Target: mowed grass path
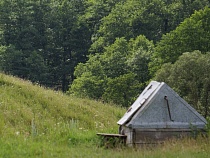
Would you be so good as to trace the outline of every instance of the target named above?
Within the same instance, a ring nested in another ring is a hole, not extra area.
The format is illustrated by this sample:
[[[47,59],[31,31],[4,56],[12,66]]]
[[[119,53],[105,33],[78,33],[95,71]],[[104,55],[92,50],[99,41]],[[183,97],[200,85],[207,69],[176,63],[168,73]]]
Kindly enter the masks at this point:
[[[31,82],[22,80],[18,78],[2,74],[0,74],[0,157],[16,157],[63,157],[113,157],[197,157],[210,157],[210,149],[209,138],[204,138],[200,137],[195,139],[171,140],[162,145],[150,149],[144,148],[140,149],[130,148],[123,148],[105,149],[99,146],[100,141],[96,135],[97,132],[117,133],[118,129],[118,125],[116,123],[123,115],[126,109],[97,101],[86,99],[77,98],[72,96],[65,95],[65,94],[32,84]]]

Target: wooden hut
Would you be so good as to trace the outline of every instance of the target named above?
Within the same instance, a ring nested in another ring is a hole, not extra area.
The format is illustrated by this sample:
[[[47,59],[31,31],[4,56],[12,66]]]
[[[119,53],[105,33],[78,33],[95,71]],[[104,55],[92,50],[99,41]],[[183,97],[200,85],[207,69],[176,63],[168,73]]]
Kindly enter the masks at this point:
[[[152,81],[144,90],[137,99],[127,111],[121,119],[117,122],[120,126],[119,130],[119,134],[126,136],[126,144],[130,146],[137,145],[158,143],[170,138],[175,137],[180,137],[193,135],[196,131],[203,131],[205,127],[207,122],[204,117],[203,117],[164,82],[160,82]]]

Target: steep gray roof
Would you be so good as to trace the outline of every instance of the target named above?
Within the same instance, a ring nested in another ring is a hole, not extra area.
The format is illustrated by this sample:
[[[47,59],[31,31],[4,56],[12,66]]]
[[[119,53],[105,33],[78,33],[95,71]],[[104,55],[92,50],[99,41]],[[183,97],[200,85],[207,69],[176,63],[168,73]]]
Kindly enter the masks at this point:
[[[197,128],[204,128],[207,122],[201,115],[184,100],[164,82],[160,82],[152,81],[144,90],[133,104],[128,110],[122,118],[117,122],[119,125],[123,125],[134,128],[190,128],[194,127]]]

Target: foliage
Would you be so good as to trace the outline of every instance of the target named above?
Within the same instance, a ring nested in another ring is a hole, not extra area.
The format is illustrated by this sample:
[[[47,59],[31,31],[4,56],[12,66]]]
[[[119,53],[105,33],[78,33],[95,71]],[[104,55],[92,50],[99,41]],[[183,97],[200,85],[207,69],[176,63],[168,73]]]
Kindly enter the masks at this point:
[[[210,101],[209,103],[210,96],[209,92],[210,86],[210,78],[209,74],[210,70],[210,53],[203,54],[199,51],[196,51],[192,52],[188,52],[179,57],[179,59],[173,64],[168,63],[163,65],[161,69],[156,73],[156,75],[155,79],[159,81],[163,81],[165,82],[170,86],[178,93],[188,102],[193,106],[202,114],[206,117],[210,115]]]
[[[75,95],[79,97],[87,97],[92,98],[99,99],[103,93],[105,84],[106,82],[106,76],[105,76],[103,68],[99,60],[97,59],[99,58],[97,54],[94,56],[90,56],[90,58],[85,64],[81,63],[78,64],[75,70],[75,76],[77,77],[72,84],[69,93],[73,93]]]
[[[142,86],[135,78],[135,74],[131,73],[127,74],[125,74],[118,77],[116,77],[112,79],[108,79],[108,83],[107,84],[103,95],[102,96],[103,100],[107,102],[113,102],[119,105],[122,105],[127,107],[131,105],[134,100],[135,100],[137,95],[138,95],[140,90],[142,87]]]
[[[145,36],[139,36],[135,39],[131,39],[129,43],[130,43],[130,47],[129,45],[130,51],[130,55],[127,60],[128,69],[132,72],[136,74],[136,80],[137,80],[141,83],[145,84],[151,77],[149,73],[148,63],[151,61],[151,57],[154,51],[154,45],[152,41],[147,40]]]
[[[149,72],[147,66],[150,60],[150,57],[153,51],[154,47],[153,43],[151,41],[147,40],[145,36],[139,36],[135,39],[128,41],[123,38],[116,39],[116,41],[110,46],[105,48],[105,52],[102,54],[98,54],[90,56],[88,61],[84,64],[80,63],[75,70],[75,74],[76,78],[70,88],[70,93],[71,93],[77,96],[88,97],[98,99],[102,99],[107,102],[113,102],[124,106],[128,106],[134,101],[134,97],[137,96],[142,89],[149,77]],[[129,88],[129,92],[127,91]]]
[[[153,58],[152,62],[150,64],[152,73],[153,73],[160,68],[160,66],[164,63],[170,62],[174,63],[182,53],[186,52],[190,52],[195,50],[199,50],[204,53],[210,50],[209,40],[210,34],[209,32],[210,28],[210,21],[208,17],[210,16],[210,9],[206,7],[204,10],[197,11],[189,18],[185,19],[183,23],[182,23],[173,31],[163,36],[159,43],[157,45]]]
[[[135,38],[140,35],[143,35],[150,40],[152,40],[156,43],[164,34],[169,32],[175,29],[184,19],[188,17],[196,10],[201,9],[208,5],[209,1],[205,0],[201,2],[199,0],[193,1],[171,0],[172,1],[154,0],[142,0],[138,1],[134,0],[126,0],[119,3],[118,2],[115,6],[107,16],[105,16],[101,19],[101,23],[96,33],[94,34],[93,43],[91,46],[90,51],[99,53],[103,52],[104,48],[114,43],[115,39],[118,38],[124,37],[128,40],[131,38]]]
[[[98,35],[96,33],[97,31],[98,30],[101,23],[101,19],[109,14],[112,9],[114,8],[117,3],[121,1],[122,0],[105,0],[107,1],[101,0],[87,0],[84,2],[85,7],[85,11],[81,18],[87,23],[92,33],[92,38],[95,39],[93,38]]]
[[[32,54],[42,60],[47,69],[37,71],[37,75],[41,74],[47,79],[40,81],[40,78],[34,77],[29,77],[23,69],[27,69],[34,72],[33,67],[27,67],[26,59],[23,59],[21,65],[17,65],[10,70],[4,69],[4,71],[13,75],[17,75],[36,82],[40,82],[41,84],[50,87],[61,87],[61,91],[66,91],[70,82],[74,79],[73,73],[75,65],[79,62],[83,62],[86,60],[86,56],[90,43],[90,33],[84,21],[80,19],[81,15],[84,14],[84,7],[83,1],[52,1],[54,0],[40,1],[36,0],[32,1],[23,0],[19,1],[14,1],[3,0],[0,4],[1,12],[0,16],[1,36],[1,41],[0,45],[13,46],[13,53],[21,52],[23,58],[28,58],[29,54]],[[8,59],[11,57],[6,53],[3,57]],[[7,60],[8,64],[12,64],[13,61]],[[20,70],[18,74],[14,71],[16,69]],[[83,44],[83,48],[79,46]]]
[[[11,45],[7,47],[2,47],[1,58],[1,63],[2,71],[4,71],[8,73],[12,73],[14,75],[19,76],[24,79],[28,79],[34,82],[41,84],[47,81],[46,80],[45,78],[47,74],[47,67],[42,57],[39,52],[33,51],[29,53],[30,52],[24,52],[20,50],[16,50],[14,47],[14,46]]]

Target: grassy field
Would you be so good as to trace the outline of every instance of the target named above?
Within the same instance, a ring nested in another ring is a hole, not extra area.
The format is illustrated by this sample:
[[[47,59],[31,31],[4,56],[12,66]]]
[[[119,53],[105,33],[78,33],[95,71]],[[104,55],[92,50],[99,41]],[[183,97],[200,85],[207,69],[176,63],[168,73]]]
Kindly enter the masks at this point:
[[[100,139],[95,134],[99,132],[117,133],[118,129],[116,122],[121,118],[125,111],[123,108],[93,100],[76,98],[72,96],[68,96],[60,92],[50,90],[20,79],[2,74],[0,74],[0,157],[10,158],[35,157],[57,157],[85,157],[89,158],[98,157],[120,157],[152,157],[156,158],[161,157],[181,157],[186,158],[197,157],[206,158],[210,156],[210,139],[199,137],[196,139],[170,140],[161,145],[154,148],[143,148],[139,149],[131,148],[123,148],[105,149],[99,146]]]

